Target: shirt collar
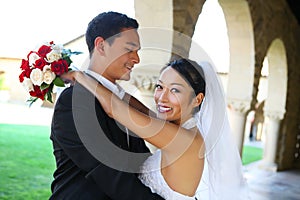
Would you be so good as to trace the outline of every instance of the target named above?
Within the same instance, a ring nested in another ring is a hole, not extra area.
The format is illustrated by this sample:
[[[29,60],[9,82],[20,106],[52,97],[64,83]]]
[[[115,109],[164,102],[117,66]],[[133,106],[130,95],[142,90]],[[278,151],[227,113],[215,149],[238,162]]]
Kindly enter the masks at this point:
[[[86,71],[87,75],[88,74],[95,78],[98,81],[105,87],[110,90],[110,91],[116,95],[121,99],[123,99],[124,95],[125,95],[125,91],[119,84],[115,84],[110,81],[101,75],[95,72],[88,69]]]

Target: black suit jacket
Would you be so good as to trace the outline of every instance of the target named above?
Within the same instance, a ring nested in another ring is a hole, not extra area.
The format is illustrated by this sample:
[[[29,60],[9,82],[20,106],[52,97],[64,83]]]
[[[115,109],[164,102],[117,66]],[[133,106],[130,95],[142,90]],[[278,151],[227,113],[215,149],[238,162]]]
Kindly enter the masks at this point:
[[[54,152],[57,168],[54,173],[54,179],[51,186],[52,194],[50,199],[70,199],[101,200],[116,199],[120,200],[149,199],[163,199],[156,194],[152,193],[150,189],[142,184],[138,178],[136,173],[134,173],[150,153],[144,142],[141,138],[130,136],[129,148],[127,142],[127,135],[123,126],[117,123],[107,115],[93,94],[92,94],[79,84],[74,85],[76,86],[65,89],[57,100],[54,111],[52,122],[50,139],[52,140]],[[136,155],[143,155],[136,158],[130,152],[140,153]]]

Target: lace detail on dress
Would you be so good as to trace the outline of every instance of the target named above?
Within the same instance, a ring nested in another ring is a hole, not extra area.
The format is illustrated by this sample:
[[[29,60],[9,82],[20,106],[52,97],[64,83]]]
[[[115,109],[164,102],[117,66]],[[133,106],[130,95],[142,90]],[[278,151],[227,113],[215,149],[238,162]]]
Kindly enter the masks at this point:
[[[166,182],[163,177],[161,173],[160,166],[161,156],[161,152],[162,151],[158,150],[156,152],[145,161],[141,168],[141,173],[139,177],[139,178],[142,182],[142,183],[150,188],[152,192],[159,194],[159,195],[167,200],[194,200],[197,198],[183,195],[171,189]],[[199,196],[197,199],[200,200]]]

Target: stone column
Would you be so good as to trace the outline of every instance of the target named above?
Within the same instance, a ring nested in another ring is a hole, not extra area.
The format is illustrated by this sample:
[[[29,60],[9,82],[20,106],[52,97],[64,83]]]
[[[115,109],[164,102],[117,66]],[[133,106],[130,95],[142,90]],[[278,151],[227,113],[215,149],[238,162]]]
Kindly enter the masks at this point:
[[[246,119],[247,113],[250,108],[250,101],[246,100],[231,99],[228,101],[229,111],[229,119],[231,127],[231,130],[233,134],[234,138],[240,153],[241,157],[242,157],[243,144],[244,138],[245,127],[246,123]]]
[[[139,52],[140,60],[140,64],[137,65],[135,71],[141,72],[142,71],[147,72],[143,69],[146,69],[151,72],[158,73],[161,67],[166,64],[169,60],[171,56],[173,29],[173,0],[163,0],[165,1],[157,0],[134,0],[135,12],[135,16],[140,26],[138,30],[140,35],[141,49]]]
[[[160,74],[149,71],[139,71],[134,73],[134,76],[132,76],[130,81],[128,82],[121,82],[122,87],[125,88],[127,92],[138,99],[149,108],[153,110],[157,109],[155,108],[154,95],[153,97],[156,81],[157,83],[158,75]]]
[[[153,90],[161,68],[170,61],[172,47],[173,25],[173,0],[151,0],[153,1],[145,0],[134,0],[135,12],[135,16],[140,26],[138,30],[140,35],[141,49],[139,52],[140,59],[140,63],[136,65],[131,75],[131,79],[128,85],[126,86],[131,87],[132,94],[139,99],[146,105],[152,109],[154,104],[153,97]]]
[[[269,170],[273,171],[277,171],[277,164],[275,163],[276,159],[277,146],[279,131],[280,126],[280,122],[283,118],[285,112],[277,111],[264,110],[265,118],[266,118],[265,122],[266,128],[266,134],[264,150],[263,161],[260,167]]]

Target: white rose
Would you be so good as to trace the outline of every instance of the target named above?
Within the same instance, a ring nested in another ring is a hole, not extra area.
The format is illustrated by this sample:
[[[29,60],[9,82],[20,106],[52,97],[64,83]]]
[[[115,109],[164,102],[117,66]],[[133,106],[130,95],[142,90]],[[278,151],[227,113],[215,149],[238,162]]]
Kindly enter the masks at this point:
[[[51,63],[60,59],[61,59],[62,56],[61,55],[60,51],[54,50],[53,50],[46,55],[47,60],[46,61],[50,63]]]
[[[28,58],[29,64],[29,66],[32,66],[36,61],[36,60],[40,59],[39,55],[36,53],[31,53]]]
[[[56,76],[55,73],[50,70],[46,70],[43,74],[43,82],[45,82],[47,84],[51,84],[53,80],[54,80]]]
[[[43,80],[43,73],[40,69],[36,68],[34,69],[33,69],[30,75],[30,78],[33,84],[36,85],[40,86],[42,84]]]
[[[61,45],[57,45],[55,44],[51,46],[52,49],[60,53],[62,52],[63,48],[63,46]]]
[[[23,87],[25,88],[27,92],[33,91],[34,90],[32,82],[29,78],[25,77],[24,78],[24,79],[22,83]]]
[[[49,65],[45,65],[43,68],[43,72],[47,72],[45,71],[51,70],[51,66]]]

